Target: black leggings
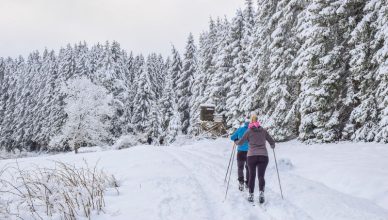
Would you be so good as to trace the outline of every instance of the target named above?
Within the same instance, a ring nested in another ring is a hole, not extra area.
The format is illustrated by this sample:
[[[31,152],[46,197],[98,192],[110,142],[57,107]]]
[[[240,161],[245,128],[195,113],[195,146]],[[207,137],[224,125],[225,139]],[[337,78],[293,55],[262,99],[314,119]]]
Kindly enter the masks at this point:
[[[247,151],[238,151],[237,156],[238,175],[238,181],[240,182],[244,182],[244,167],[245,169],[245,179],[248,183],[249,178],[249,174],[247,162]]]
[[[264,191],[265,183],[264,175],[265,175],[266,168],[268,164],[268,156],[248,156],[247,159],[248,168],[249,172],[249,180],[248,184],[249,188],[249,193],[254,193],[255,182],[256,172],[256,167],[257,169],[259,184],[259,189],[260,191]]]

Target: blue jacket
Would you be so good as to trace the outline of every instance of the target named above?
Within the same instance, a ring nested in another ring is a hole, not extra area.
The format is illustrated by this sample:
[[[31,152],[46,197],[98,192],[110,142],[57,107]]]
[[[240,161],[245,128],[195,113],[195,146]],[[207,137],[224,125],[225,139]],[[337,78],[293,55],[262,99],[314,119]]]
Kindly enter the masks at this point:
[[[237,139],[235,138],[241,139],[245,133],[248,129],[248,127],[249,123],[247,121],[242,127],[238,128],[235,132],[231,137],[230,139],[233,140]],[[248,151],[248,141],[245,142],[241,145],[238,146],[238,151]]]

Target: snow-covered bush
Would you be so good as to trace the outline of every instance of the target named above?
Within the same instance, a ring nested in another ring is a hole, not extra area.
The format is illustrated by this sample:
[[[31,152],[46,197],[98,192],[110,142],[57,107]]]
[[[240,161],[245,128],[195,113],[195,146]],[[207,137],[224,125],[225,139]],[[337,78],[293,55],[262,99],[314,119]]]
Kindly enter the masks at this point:
[[[99,214],[105,205],[104,194],[108,188],[115,188],[117,191],[118,183],[113,175],[108,175],[95,166],[90,168],[86,161],[84,166],[79,167],[61,162],[56,161],[53,168],[44,168],[38,167],[28,170],[21,170],[18,164],[3,169],[0,173],[0,219],[12,218],[29,219],[44,219],[48,217],[52,219],[78,219],[81,217],[86,217],[90,219],[92,213]]]
[[[141,136],[137,135],[126,135],[122,136],[117,140],[116,141],[112,147],[114,149],[122,149],[127,148],[138,145],[142,143]]]

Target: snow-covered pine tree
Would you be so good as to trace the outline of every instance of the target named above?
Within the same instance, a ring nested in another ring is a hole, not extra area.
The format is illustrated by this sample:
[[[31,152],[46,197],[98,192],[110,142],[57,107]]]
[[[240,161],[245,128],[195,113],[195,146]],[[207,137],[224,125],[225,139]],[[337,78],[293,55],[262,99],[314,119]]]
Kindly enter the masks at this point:
[[[38,98],[37,103],[39,103],[34,110],[36,115],[34,119],[35,120],[33,124],[38,128],[34,132],[34,136],[33,140],[29,140],[30,142],[29,146],[30,150],[34,150],[47,149],[49,142],[51,138],[54,134],[52,130],[57,122],[51,121],[52,108],[55,108],[57,103],[54,100],[54,90],[55,84],[54,80],[57,75],[57,62],[56,57],[54,51],[45,50],[43,53],[41,66],[40,73],[40,78],[39,85],[38,94],[34,95]]]
[[[372,62],[377,66],[377,80],[380,82],[377,88],[376,95],[377,100],[379,104],[378,106],[379,114],[379,121],[377,134],[374,140],[385,143],[388,143],[388,6],[387,1],[381,1],[377,15],[376,25],[378,30],[376,34],[376,38],[373,43],[374,47],[379,48],[373,58]]]
[[[63,125],[64,125],[66,118],[66,114],[64,110],[65,103],[64,101],[65,95],[61,91],[61,87],[63,83],[73,75],[74,68],[74,59],[71,50],[72,50],[69,46],[66,48],[61,48],[57,57],[53,52],[50,56],[51,61],[47,63],[47,68],[50,72],[48,87],[49,101],[50,105],[47,110],[48,112],[46,118],[48,123],[50,123],[49,130],[47,134],[50,140],[54,137],[60,134]],[[47,146],[38,146],[44,149]]]
[[[10,126],[11,131],[10,139],[12,142],[12,146],[9,148],[22,150],[27,144],[28,135],[25,135],[26,131],[31,131],[34,127],[31,123],[26,124],[26,121],[29,115],[26,114],[26,110],[28,110],[29,105],[35,102],[29,102],[23,92],[28,85],[30,85],[31,79],[27,73],[26,75],[26,64],[23,57],[19,56],[18,58],[14,60],[14,71],[12,74],[14,75],[16,82],[12,88],[9,88],[9,92],[13,94],[13,107],[12,112],[7,112],[14,117],[9,121],[13,123],[4,128],[6,129]],[[35,97],[27,97],[30,99]],[[11,110],[10,108],[6,110]]]
[[[165,70],[164,62],[163,58],[155,53],[151,53],[147,58],[146,64],[148,69],[149,75],[151,76],[151,80],[152,88],[155,94],[157,99],[159,99],[162,92],[165,78],[166,71]]]
[[[126,118],[130,118],[130,115],[126,114],[126,107],[124,103],[129,103],[129,98],[127,92],[128,90],[126,81],[126,77],[128,69],[127,66],[126,53],[122,51],[118,42],[115,41],[111,44],[108,42],[106,42],[103,48],[102,53],[99,57],[98,64],[96,71],[96,77],[95,82],[103,86],[107,89],[109,93],[113,95],[113,100],[114,114],[112,120],[110,131],[117,138],[123,134],[123,128],[126,124]]]
[[[300,77],[295,75],[291,68],[291,62],[295,59],[295,55],[300,48],[300,44],[296,36],[298,32],[296,24],[298,17],[304,8],[303,2],[299,1],[282,0],[278,2],[275,14],[272,19],[273,30],[270,34],[270,45],[268,45],[269,66],[270,75],[268,83],[268,89],[263,97],[265,101],[262,107],[264,116],[262,120],[265,127],[274,127],[270,131],[275,139],[283,141],[297,136],[299,124],[298,115],[298,108],[296,100],[299,93],[299,83]]]
[[[147,133],[147,135],[151,135],[151,131],[155,128],[150,128],[150,124],[151,116],[152,105],[156,105],[156,96],[152,87],[151,78],[149,71],[148,73],[148,68],[146,64],[144,64],[139,73],[139,77],[137,81],[138,85],[137,86],[137,90],[135,95],[134,102],[132,118],[131,122],[135,127],[134,129],[136,133]]]
[[[87,66],[89,58],[89,50],[87,45],[86,42],[79,42],[78,44],[74,45],[74,50],[73,48],[74,54],[74,77],[79,77],[86,76],[90,75],[89,71],[89,67],[88,69]]]
[[[209,31],[202,35],[203,40],[203,48],[201,54],[197,55],[203,60],[200,69],[201,73],[205,75],[205,82],[206,82],[210,81],[215,71],[215,64],[214,62],[217,51],[219,39],[218,29],[219,23],[217,26],[214,21],[211,17],[209,23]],[[205,84],[205,88],[207,87]]]
[[[199,127],[200,109],[200,105],[207,99],[204,96],[204,92],[207,85],[206,77],[207,59],[206,57],[207,49],[206,45],[207,35],[206,33],[201,33],[199,41],[199,48],[197,52],[197,56],[199,60],[197,60],[197,68],[195,74],[194,72],[193,80],[191,88],[190,111],[190,119],[188,133],[195,135],[199,134]]]
[[[245,115],[250,114],[253,110],[260,116],[261,120],[265,114],[263,111],[262,107],[265,101],[263,97],[268,89],[268,80],[270,75],[269,66],[269,46],[271,43],[270,33],[272,33],[274,27],[272,17],[275,14],[278,0],[274,1],[258,0],[258,8],[255,19],[254,31],[252,36],[250,48],[250,55],[251,59],[248,68],[248,76],[247,81],[242,87],[242,94],[243,98],[239,106]]]
[[[134,57],[132,52],[130,52],[129,56],[125,59],[127,60],[125,66],[126,69],[125,74],[125,81],[124,79],[126,89],[128,90],[122,92],[126,93],[126,100],[124,103],[124,108],[122,126],[122,130],[124,134],[132,133],[131,132],[132,128],[131,123],[132,108],[133,94],[135,93],[134,88],[135,90],[135,57]]]
[[[178,110],[178,106],[177,103],[173,103],[173,113],[170,119],[167,131],[166,142],[167,143],[171,143],[175,141],[177,136],[181,133],[182,130],[181,125],[180,114]]]
[[[243,15],[244,21],[243,30],[242,49],[246,55],[247,57],[248,62],[251,62],[253,55],[251,52],[251,47],[253,39],[254,30],[255,24],[255,16],[256,12],[254,8],[253,9],[253,4],[252,0],[245,0],[245,7],[243,11]],[[244,76],[242,77],[247,78],[251,77],[250,76],[248,70]]]
[[[351,113],[343,132],[343,138],[347,139],[372,141],[374,139],[378,121],[377,102],[375,97],[376,89],[378,84],[376,74],[376,66],[371,61],[378,48],[372,46],[372,40],[373,42],[377,31],[376,26],[372,25],[377,20],[377,12],[375,9],[376,1],[372,1],[366,2],[362,1],[364,6],[359,12],[359,14],[364,16],[362,17],[353,31],[349,40],[349,44],[352,48],[350,51],[350,59],[349,63],[350,69],[350,74],[347,85],[348,90],[346,102],[352,107]]]
[[[199,129],[199,124],[198,124],[200,109],[200,105],[204,103],[214,103],[214,92],[213,85],[215,85],[215,79],[214,74],[216,70],[215,64],[219,58],[216,54],[222,47],[218,45],[223,41],[219,40],[226,38],[227,32],[225,29],[222,36],[219,30],[222,30],[220,21],[218,18],[217,25],[211,17],[209,23],[209,27],[208,31],[204,32],[200,35],[199,44],[199,49],[197,53],[197,71],[193,78],[194,82],[193,82],[191,103],[192,103],[190,111],[190,127],[189,132],[193,134],[198,133]],[[229,25],[222,27],[229,29]],[[227,23],[226,18],[224,23]]]
[[[165,85],[163,91],[162,96],[159,103],[160,111],[160,128],[162,136],[166,136],[168,135],[167,131],[170,123],[170,121],[174,113],[173,111],[174,111],[173,107],[177,102],[176,96],[175,92],[172,87],[173,83],[172,81],[172,77],[169,73],[165,81]]]
[[[113,110],[111,106],[113,100],[112,95],[108,94],[108,90],[101,86],[94,84],[86,76],[71,79],[65,84],[62,85],[61,91],[66,94],[65,103],[66,103],[65,110],[67,118],[62,130],[61,134],[53,138],[50,143],[50,150],[62,150],[67,146],[75,150],[76,154],[79,147],[86,146],[107,144],[111,142],[112,137],[109,131],[110,123],[110,119],[113,115]]]
[[[184,55],[182,71],[181,75],[177,75],[176,86],[177,97],[178,103],[178,109],[181,115],[182,133],[186,134],[189,127],[190,113],[190,108],[191,88],[193,77],[197,67],[196,54],[196,47],[194,43],[194,38],[192,34],[190,34],[187,41],[186,49]]]
[[[16,113],[17,113],[16,108],[16,91],[15,89],[17,85],[17,81],[16,70],[17,70],[16,61],[10,58],[5,59],[4,72],[4,76],[3,81],[2,92],[0,95],[2,100],[2,104],[1,109],[3,117],[1,119],[2,125],[1,123],[0,136],[0,147],[1,147],[8,151],[14,150],[16,144],[15,140],[12,139],[12,135],[14,131],[15,127]]]
[[[247,83],[244,77],[248,73],[249,57],[248,51],[244,49],[244,46],[247,46],[248,42],[244,42],[244,34],[249,34],[245,32],[244,23],[245,25],[243,13],[240,9],[237,13],[232,22],[228,40],[229,42],[228,46],[230,53],[231,66],[224,76],[227,82],[230,82],[230,88],[228,84],[224,86],[229,89],[226,96],[226,105],[228,110],[226,115],[227,117],[227,125],[231,126],[235,119],[241,118],[244,114],[240,107],[241,101],[241,92],[242,94],[241,86]]]
[[[302,66],[298,72],[303,74],[301,82],[301,93],[299,97],[301,101],[300,113],[301,113],[300,139],[305,140],[310,139],[321,142],[328,142],[340,140],[343,127],[342,121],[346,120],[348,107],[343,97],[346,96],[346,83],[349,72],[347,66],[348,60],[347,45],[346,43],[349,37],[350,31],[355,24],[349,23],[348,18],[356,12],[352,10],[346,10],[347,7],[352,8],[357,8],[357,4],[351,2],[333,1],[313,1],[307,8],[307,23],[311,25],[309,33],[298,57],[304,57],[307,64]]]
[[[155,70],[156,68],[156,82],[158,90],[158,96],[156,97],[160,98],[165,85],[165,81],[168,74],[169,64],[170,66],[170,60],[164,60],[163,56],[160,54],[159,53],[156,59]]]
[[[221,43],[225,42],[226,43],[225,39],[228,33],[228,31],[222,28],[229,28],[229,26],[223,26],[219,17],[216,22],[210,18],[209,31],[206,37],[204,48],[203,67],[201,67],[206,80],[207,86],[205,86],[204,97],[204,102],[209,103],[215,103],[218,89],[217,82],[218,79],[215,77],[216,69],[216,65],[219,59],[220,59],[219,55],[218,55],[223,47]]]
[[[61,48],[58,55],[58,71],[60,75],[64,77],[64,80],[66,80],[70,78],[74,75],[75,69],[75,54],[71,45],[69,44],[65,47],[67,48]]]
[[[251,65],[253,62],[253,58],[255,55],[255,48],[251,46],[253,46],[255,30],[256,25],[255,18],[256,13],[257,13],[253,7],[253,3],[252,0],[245,0],[245,7],[243,13],[244,22],[243,29],[243,38],[241,44],[242,50],[241,54],[245,56],[246,63],[244,63],[246,70],[242,76],[242,78],[244,81],[241,85],[241,91],[240,96],[244,98],[239,98],[238,109],[242,113],[238,115],[248,115],[249,110],[247,110],[246,102],[247,104],[248,102],[246,99],[248,95],[248,91],[253,90],[257,86],[253,85],[257,82],[257,78],[254,73],[257,73],[251,69]],[[231,124],[231,122],[228,123]]]
[[[38,51],[33,51],[35,52],[31,53],[27,61],[27,65],[26,74],[28,77],[28,82],[24,83],[23,95],[25,100],[27,104],[25,107],[20,106],[18,109],[24,109],[24,117],[22,118],[25,130],[23,135],[23,139],[27,142],[32,142],[27,145],[39,145],[38,141],[35,137],[39,134],[42,127],[42,117],[44,117],[44,113],[40,111],[43,105],[42,101],[44,98],[43,92],[45,87],[46,81],[46,76],[42,71],[42,57]]]
[[[0,147],[7,150],[12,150],[12,147],[10,143],[10,131],[8,126],[12,123],[12,117],[10,117],[10,111],[14,110],[11,105],[14,104],[14,94],[11,90],[16,83],[15,80],[16,77],[12,77],[13,75],[12,68],[14,65],[12,58],[6,58],[4,66],[4,76],[2,86],[2,90],[0,94],[1,98],[1,113],[2,117],[0,118],[1,122],[0,137],[1,141],[0,142]]]
[[[232,75],[229,73],[232,66],[231,51],[229,36],[230,32],[230,23],[226,19],[222,20],[218,19],[215,28],[215,35],[216,39],[213,43],[213,48],[215,49],[215,53],[211,56],[212,58],[207,75],[208,86],[206,88],[204,92],[206,98],[204,103],[211,103],[216,105],[216,112],[224,115],[227,111],[226,97],[230,87]]]
[[[171,64],[168,71],[172,78],[173,84],[173,89],[175,90],[177,86],[176,82],[181,74],[182,72],[182,62],[179,53],[173,45],[172,47],[172,51]]]
[[[133,77],[131,82],[131,86],[129,92],[129,104],[128,102],[129,108],[129,115],[132,115],[134,110],[135,102],[135,98],[138,87],[138,81],[140,77],[145,64],[145,60],[143,56],[144,55],[137,55],[134,59],[132,66],[130,70],[131,73],[130,73]],[[133,131],[133,127],[132,124],[128,127],[129,131]]]

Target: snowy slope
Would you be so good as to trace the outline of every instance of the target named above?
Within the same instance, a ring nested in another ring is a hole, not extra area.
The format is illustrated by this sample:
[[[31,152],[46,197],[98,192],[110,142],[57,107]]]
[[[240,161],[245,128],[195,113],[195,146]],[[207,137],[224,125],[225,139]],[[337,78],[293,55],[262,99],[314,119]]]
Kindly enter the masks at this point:
[[[120,196],[109,192],[106,198],[106,213],[93,219],[159,219],[163,220],[198,219],[327,219],[388,219],[388,172],[387,168],[388,149],[387,145],[369,144],[348,144],[348,143],[306,146],[294,141],[279,144],[276,150],[285,200],[281,200],[272,155],[270,153],[270,162],[266,175],[267,180],[266,195],[268,202],[264,207],[250,205],[246,200],[246,192],[242,193],[237,190],[236,166],[232,174],[231,185],[227,200],[223,202],[225,193],[224,176],[231,149],[231,142],[225,139],[221,139],[214,141],[202,141],[187,143],[182,146],[160,147],[140,146],[118,151],[103,151],[76,155],[72,153],[43,157],[18,159],[20,166],[26,168],[34,164],[44,166],[54,160],[81,164],[84,157],[91,165],[99,160],[99,165],[117,177],[121,183]],[[13,160],[1,160],[1,167]]]

